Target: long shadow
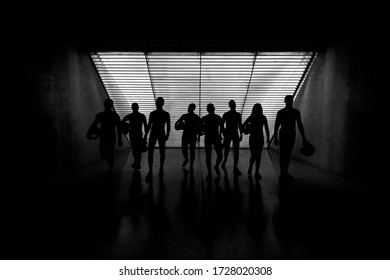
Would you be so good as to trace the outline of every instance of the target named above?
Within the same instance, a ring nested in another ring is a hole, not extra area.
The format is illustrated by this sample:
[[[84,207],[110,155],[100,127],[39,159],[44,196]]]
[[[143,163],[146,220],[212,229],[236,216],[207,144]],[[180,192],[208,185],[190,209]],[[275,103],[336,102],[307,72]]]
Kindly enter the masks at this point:
[[[159,178],[158,182],[158,186],[156,189],[154,178],[150,178],[148,181],[148,191],[147,198],[148,196],[147,207],[147,220],[149,229],[148,233],[150,236],[150,241],[149,248],[146,250],[144,255],[139,258],[146,259],[164,259],[165,251],[164,253],[163,242],[166,237],[170,225],[166,211],[165,198],[165,192],[166,186],[163,178]]]
[[[248,225],[249,229],[257,241],[261,239],[260,238],[264,231],[266,222],[264,212],[264,207],[262,194],[260,181],[256,179],[254,184],[252,176],[248,176],[249,184],[249,189],[248,196],[249,194],[248,205]]]
[[[180,194],[180,198],[178,204],[178,209],[177,211],[180,218],[183,223],[184,227],[191,233],[199,233],[201,221],[200,220],[200,212],[199,201],[197,198],[195,190],[195,180],[194,176],[193,171],[189,171],[182,168],[183,174],[183,178],[181,183]]]
[[[237,224],[241,221],[243,208],[242,201],[242,196],[237,176],[234,176],[233,186],[231,186],[230,180],[227,172],[225,172],[223,179],[217,176],[214,180],[208,180],[207,189],[208,217],[210,226],[212,230],[214,239],[218,237],[222,234],[227,234],[236,228]]]

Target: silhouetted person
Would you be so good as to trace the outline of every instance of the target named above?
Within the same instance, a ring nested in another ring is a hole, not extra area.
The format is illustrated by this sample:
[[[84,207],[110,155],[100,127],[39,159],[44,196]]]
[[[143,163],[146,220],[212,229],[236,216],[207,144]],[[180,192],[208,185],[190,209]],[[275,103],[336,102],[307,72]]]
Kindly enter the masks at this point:
[[[188,107],[188,113],[181,116],[175,124],[181,123],[183,126],[183,130],[181,142],[182,146],[182,152],[184,159],[182,166],[184,167],[189,161],[188,154],[188,145],[190,148],[190,169],[193,169],[193,165],[195,158],[195,151],[196,143],[198,135],[198,129],[200,121],[200,117],[194,113],[196,106],[193,102]]]
[[[139,112],[139,105],[136,103],[132,103],[132,108],[133,112],[125,116],[122,121],[124,123],[128,121],[130,125],[129,132],[129,136],[132,147],[132,151],[134,159],[134,161],[131,166],[136,169],[141,168],[142,148],[143,134],[142,130],[142,126],[144,126],[144,130],[146,133],[146,128],[147,124],[145,115]]]
[[[162,97],[158,97],[156,101],[156,110],[150,113],[149,120],[144,137],[146,138],[150,130],[150,135],[148,145],[148,159],[149,171],[146,178],[151,178],[153,171],[153,160],[154,148],[156,144],[156,141],[158,141],[160,154],[160,166],[159,175],[162,176],[164,175],[163,169],[165,158],[165,142],[168,140],[171,128],[170,123],[170,114],[163,109],[164,104],[164,100]],[[165,125],[166,127],[166,133],[165,130]]]
[[[209,103],[207,107],[208,114],[201,118],[201,126],[204,132],[205,139],[204,140],[206,156],[206,162],[208,173],[207,177],[211,179],[211,163],[212,147],[214,146],[217,156],[216,162],[214,167],[217,175],[220,176],[220,171],[218,167],[222,160],[222,145],[221,141],[222,137],[221,138],[222,128],[222,119],[219,115],[215,114],[215,108],[213,104]]]
[[[108,168],[109,173],[111,173],[113,169],[114,163],[114,152],[116,140],[116,133],[118,136],[118,146],[122,146],[122,136],[120,126],[120,117],[116,112],[112,111],[113,107],[113,101],[110,99],[106,99],[104,103],[105,110],[97,114],[89,130],[93,129],[95,126],[96,128],[99,123],[100,127],[100,138],[99,149],[101,157],[108,162],[109,167]]]
[[[296,133],[296,124],[298,125],[298,129],[302,137],[303,142],[307,142],[304,132],[304,128],[301,119],[300,111],[292,107],[293,103],[293,95],[287,95],[284,100],[285,104],[285,108],[278,111],[276,118],[274,132],[274,141],[275,145],[280,145],[280,179],[294,179],[288,172],[289,164],[290,164],[292,151],[295,143]],[[278,137],[278,133],[280,127],[279,138]]]
[[[238,168],[239,152],[239,144],[242,139],[242,118],[240,113],[236,111],[236,104],[234,100],[230,100],[229,103],[230,110],[223,115],[222,119],[223,123],[222,125],[223,129],[224,141],[224,159],[222,163],[222,167],[224,168],[229,154],[231,142],[233,142],[234,154],[234,165],[233,172],[236,176],[242,174]]]
[[[261,161],[261,157],[264,144],[264,139],[263,130],[264,128],[266,132],[267,142],[271,141],[270,140],[270,135],[267,118],[263,114],[263,110],[261,104],[257,103],[253,106],[251,115],[247,118],[243,124],[243,127],[249,127],[249,144],[251,156],[250,157],[250,162],[248,170],[248,175],[252,175],[252,169],[254,162],[256,166],[255,177],[261,180],[262,176],[259,172]]]

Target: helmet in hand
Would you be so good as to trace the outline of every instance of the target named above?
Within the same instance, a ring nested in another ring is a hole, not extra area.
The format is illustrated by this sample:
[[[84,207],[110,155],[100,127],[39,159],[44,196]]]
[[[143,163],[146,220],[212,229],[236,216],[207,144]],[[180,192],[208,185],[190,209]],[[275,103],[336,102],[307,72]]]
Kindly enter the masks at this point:
[[[304,142],[303,142],[300,147],[300,151],[303,155],[308,156],[310,156],[314,154],[315,150],[314,146],[308,141]]]
[[[184,124],[181,120],[180,122],[178,121],[177,121],[174,126],[174,127],[177,131],[182,130],[184,130]]]
[[[95,126],[94,126],[90,128],[87,133],[87,138],[90,139],[98,139],[96,138],[100,137],[101,131],[99,127]]]
[[[242,132],[246,135],[250,134],[251,132],[252,125],[249,123],[245,124],[242,128]]]

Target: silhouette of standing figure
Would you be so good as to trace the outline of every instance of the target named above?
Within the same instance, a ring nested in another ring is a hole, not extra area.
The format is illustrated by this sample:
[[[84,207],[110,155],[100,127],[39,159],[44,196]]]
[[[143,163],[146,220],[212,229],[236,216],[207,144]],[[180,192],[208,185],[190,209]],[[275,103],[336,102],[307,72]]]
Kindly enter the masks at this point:
[[[165,142],[168,140],[171,128],[170,123],[170,114],[163,109],[164,104],[164,100],[161,96],[156,99],[156,110],[150,113],[149,122],[146,128],[145,139],[150,130],[150,135],[148,145],[148,159],[149,171],[147,175],[147,179],[150,179],[153,173],[153,160],[154,148],[156,144],[156,141],[158,141],[160,154],[160,167],[159,174],[161,178],[164,174],[163,169],[165,158]],[[165,131],[165,125],[167,129],[165,133]]]
[[[183,125],[182,142],[181,140],[182,148],[182,152],[184,159],[182,166],[183,167],[189,162],[188,155],[188,145],[190,148],[190,169],[193,170],[193,165],[195,158],[195,149],[197,138],[197,134],[200,121],[200,117],[194,113],[196,106],[193,102],[188,107],[188,113],[181,116],[176,122],[175,126],[181,124]]]
[[[214,167],[217,175],[220,176],[220,171],[218,167],[222,160],[222,145],[221,141],[222,137],[221,138],[222,128],[222,119],[219,115],[215,114],[215,108],[213,104],[209,103],[207,107],[208,114],[201,118],[201,126],[205,136],[204,142],[205,146],[206,158],[206,162],[208,173],[207,178],[211,178],[211,163],[212,147],[213,145],[217,155],[216,163]]]
[[[242,119],[241,114],[236,111],[236,104],[234,100],[230,100],[229,103],[230,111],[224,113],[222,118],[223,124],[222,123],[224,138],[224,159],[222,163],[222,167],[224,168],[226,164],[230,149],[231,142],[233,142],[234,154],[234,164],[233,173],[236,175],[241,175],[241,171],[238,169],[239,151],[239,144],[242,139]]]
[[[249,139],[249,144],[251,156],[250,157],[250,162],[248,170],[248,175],[252,175],[252,169],[254,162],[256,165],[255,178],[259,179],[263,178],[259,172],[261,162],[261,158],[264,142],[263,127],[266,130],[267,144],[270,140],[270,135],[267,118],[263,114],[263,110],[261,104],[257,103],[253,106],[251,115],[247,118],[243,124],[243,128],[248,128],[250,136]]]
[[[123,146],[122,137],[120,126],[120,118],[118,114],[112,111],[113,107],[113,101],[110,99],[106,99],[104,103],[105,110],[97,114],[94,120],[89,129],[89,132],[100,124],[100,138],[99,149],[101,157],[108,162],[108,172],[112,173],[113,168],[114,164],[114,152],[116,139],[116,135],[115,130],[117,130],[118,138],[118,146]]]
[[[134,161],[131,166],[136,169],[140,169],[141,167],[142,149],[141,151],[142,145],[142,141],[143,137],[142,132],[142,124],[145,132],[147,124],[145,115],[139,112],[139,105],[136,103],[132,103],[132,108],[133,112],[127,115],[123,118],[122,123],[129,122],[130,126],[129,130],[129,134],[130,142],[132,146],[132,150]]]
[[[300,111],[292,107],[293,103],[293,95],[287,95],[284,100],[285,104],[285,108],[278,111],[276,118],[274,130],[274,141],[275,145],[280,145],[280,175],[279,179],[294,179],[288,172],[289,164],[290,164],[292,151],[295,143],[296,134],[296,130],[295,128],[297,124],[304,143],[308,142],[307,141],[305,136],[304,129],[301,119]],[[280,141],[278,138],[278,131],[280,126],[280,130],[279,135]]]

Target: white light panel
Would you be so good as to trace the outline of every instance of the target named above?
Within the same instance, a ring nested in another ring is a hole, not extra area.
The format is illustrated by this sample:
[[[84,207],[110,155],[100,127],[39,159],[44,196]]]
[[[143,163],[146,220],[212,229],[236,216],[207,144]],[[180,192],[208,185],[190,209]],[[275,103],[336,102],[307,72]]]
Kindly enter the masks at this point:
[[[155,99],[160,96],[165,99],[164,109],[171,114],[171,135],[166,147],[181,147],[181,131],[176,131],[173,126],[176,120],[183,114],[187,112],[187,108],[190,103],[195,103],[197,107],[196,112],[201,116],[207,114],[206,107],[208,103],[213,103],[216,109],[216,113],[220,115],[229,110],[228,103],[230,99],[235,100],[238,112],[242,113],[243,122],[250,114],[254,103],[261,103],[269,124],[271,136],[272,135],[277,111],[284,107],[284,96],[295,92],[314,53],[308,52],[216,52],[194,53],[184,52],[180,53],[168,52],[99,52],[90,54],[109,96],[113,99],[115,110],[122,118],[131,112],[131,103],[138,102],[141,111],[148,118],[151,111],[155,110]],[[241,147],[248,147],[248,136],[244,136]],[[200,145],[203,146],[203,138]]]

